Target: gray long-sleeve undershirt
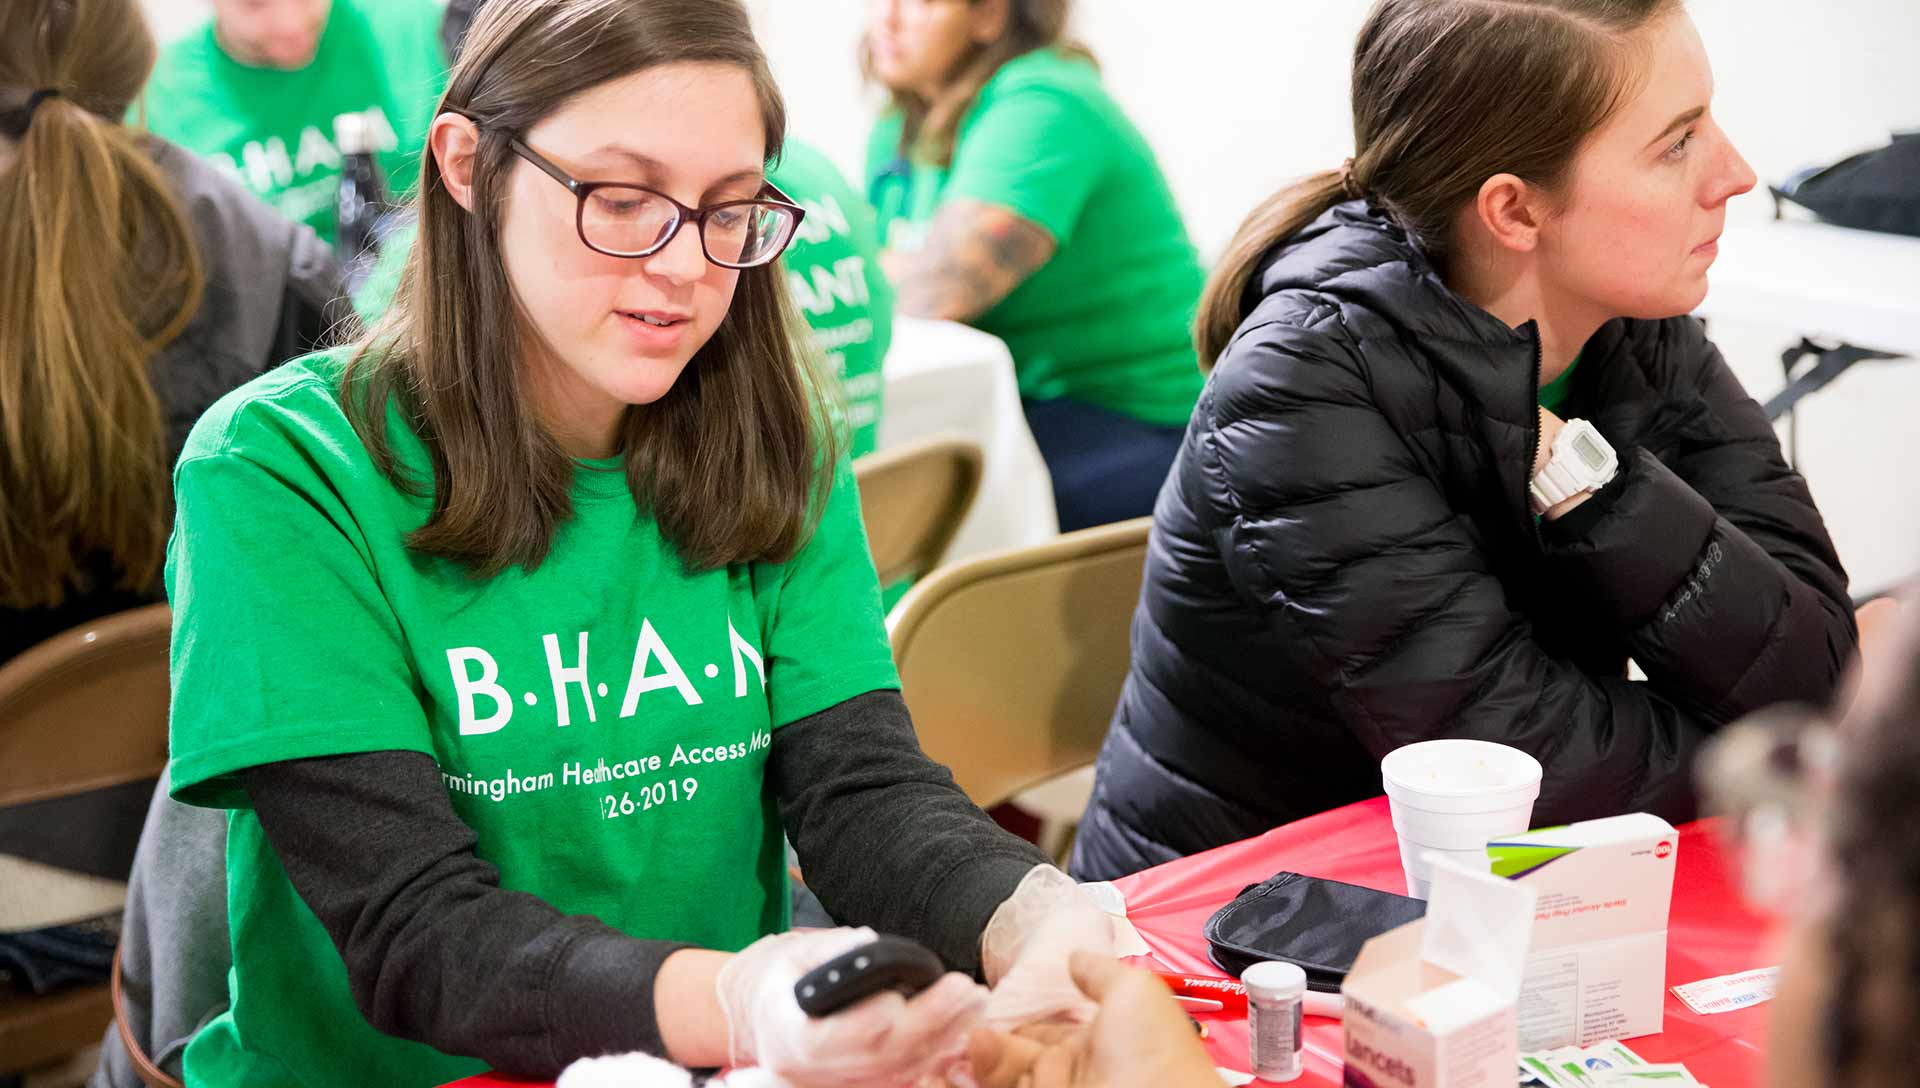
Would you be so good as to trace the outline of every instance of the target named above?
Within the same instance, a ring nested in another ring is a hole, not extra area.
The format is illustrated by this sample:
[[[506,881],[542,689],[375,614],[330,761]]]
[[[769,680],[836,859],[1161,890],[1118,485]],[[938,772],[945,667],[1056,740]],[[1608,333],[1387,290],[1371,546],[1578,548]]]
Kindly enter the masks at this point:
[[[418,753],[387,751],[262,765],[245,772],[245,786],[266,835],[295,889],[322,922],[342,956],[357,1004],[376,1029],[480,1060],[505,1073],[549,1078],[578,1057],[637,1050],[663,1054],[652,992],[662,962],[686,944],[631,938],[589,916],[566,916],[534,895],[501,889],[497,869],[474,854],[476,835],[453,811],[433,759]],[[810,886],[837,919],[917,939],[959,970],[978,971],[979,937],[992,913],[1043,854],[995,826],[955,785],[949,772],[923,755],[898,691],[868,692],[776,731],[766,771]]]

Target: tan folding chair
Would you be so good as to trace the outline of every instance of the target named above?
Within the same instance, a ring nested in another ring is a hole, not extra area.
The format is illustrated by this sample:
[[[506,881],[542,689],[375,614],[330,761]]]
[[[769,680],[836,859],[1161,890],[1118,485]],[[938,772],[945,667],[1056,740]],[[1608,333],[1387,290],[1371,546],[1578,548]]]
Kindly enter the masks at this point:
[[[1129,628],[1140,588],[1150,517],[1067,534],[1047,543],[956,563],[935,572],[906,595],[892,614],[891,641],[905,696],[925,752],[952,770],[959,785],[975,803],[988,808],[1078,768],[1090,767],[1098,754],[1129,666]],[[1086,801],[1083,783],[1075,804],[1040,815],[1076,820]]]
[[[57,635],[0,666],[0,807],[52,799],[156,777],[167,761],[169,609],[155,605],[110,616]],[[114,1016],[108,984],[38,996],[0,995],[0,1076],[10,1076],[52,1062],[97,1043]],[[48,871],[10,871],[32,863],[0,857],[0,884],[32,879],[34,889],[29,913],[17,917],[19,902],[0,912],[0,927],[37,928],[53,915],[75,916],[114,909],[124,898],[124,886],[80,876],[61,879]]]
[[[939,564],[972,505],[983,472],[980,446],[968,440],[935,438],[873,453],[856,460],[854,467],[871,554],[882,586],[924,576]]]

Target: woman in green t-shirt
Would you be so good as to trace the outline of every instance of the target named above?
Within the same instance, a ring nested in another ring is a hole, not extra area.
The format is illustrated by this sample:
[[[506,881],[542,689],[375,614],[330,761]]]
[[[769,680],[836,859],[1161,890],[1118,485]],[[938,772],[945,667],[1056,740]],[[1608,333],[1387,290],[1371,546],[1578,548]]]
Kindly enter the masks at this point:
[[[488,1067],[547,1078],[576,1057],[639,1049],[694,1066],[757,1062],[796,1086],[905,1084],[958,1054],[987,997],[954,974],[909,1001],[889,994],[818,1022],[801,1015],[792,992],[799,974],[865,940],[862,929],[788,934],[783,830],[790,831],[813,888],[834,916],[903,934],[998,984],[992,1000],[1031,1014],[1062,994],[1067,948],[1108,942],[1105,917],[1033,848],[998,831],[919,750],[897,686],[849,470],[802,353],[777,257],[804,215],[765,179],[784,134],[784,109],[738,0],[496,0],[475,22],[426,141],[418,240],[390,312],[361,345],[291,363],[224,398],[197,425],[175,470],[178,515],[166,565],[174,612],[171,788],[180,801],[231,809],[227,847],[233,1002],[186,1049],[189,1084],[433,1086]]]
[[[1149,514],[1203,383],[1188,333],[1204,276],[1174,201],[1149,145],[1105,90],[1088,54],[1063,40],[1068,0],[888,0],[873,5],[866,40],[868,69],[893,95],[870,141],[867,173],[901,313],[966,322],[1005,340],[1014,358],[1026,417],[1051,475],[1063,530]]]

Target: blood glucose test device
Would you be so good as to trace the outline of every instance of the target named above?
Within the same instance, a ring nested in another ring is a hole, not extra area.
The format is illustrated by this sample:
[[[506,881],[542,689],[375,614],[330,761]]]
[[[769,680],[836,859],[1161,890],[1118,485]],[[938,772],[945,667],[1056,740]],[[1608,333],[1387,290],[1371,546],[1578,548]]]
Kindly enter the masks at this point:
[[[798,1006],[810,1017],[823,1019],[870,996],[891,990],[909,997],[929,987],[944,974],[944,966],[936,955],[921,945],[903,938],[885,936],[826,962],[803,976],[794,986]]]

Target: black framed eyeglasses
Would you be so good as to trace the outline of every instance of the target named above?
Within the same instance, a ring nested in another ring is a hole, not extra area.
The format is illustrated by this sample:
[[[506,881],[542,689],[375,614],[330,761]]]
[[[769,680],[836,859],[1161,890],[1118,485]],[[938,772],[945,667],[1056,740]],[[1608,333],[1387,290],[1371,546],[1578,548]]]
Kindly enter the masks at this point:
[[[771,263],[786,249],[805,215],[805,211],[770,182],[764,184],[770,196],[721,202],[698,208],[690,207],[661,192],[622,182],[586,182],[575,178],[516,137],[509,141],[512,150],[573,193],[577,199],[576,226],[581,241],[590,249],[609,256],[634,259],[648,257],[664,249],[687,222],[695,223],[705,257],[713,264],[730,269],[747,269]]]

